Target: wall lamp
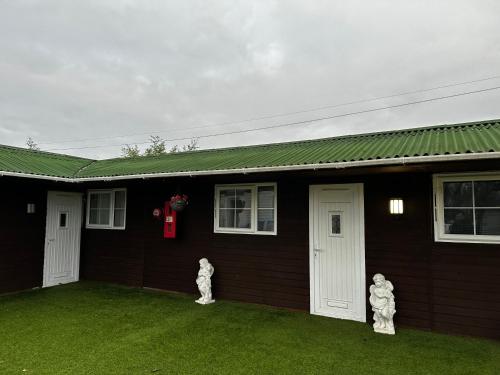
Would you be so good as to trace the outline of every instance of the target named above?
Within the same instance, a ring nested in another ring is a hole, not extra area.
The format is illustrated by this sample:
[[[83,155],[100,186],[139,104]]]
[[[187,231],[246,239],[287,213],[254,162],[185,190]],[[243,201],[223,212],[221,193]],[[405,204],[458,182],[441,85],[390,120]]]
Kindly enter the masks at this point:
[[[403,214],[404,210],[404,208],[403,199],[399,198],[391,198],[389,202],[389,210],[390,214],[397,215]]]

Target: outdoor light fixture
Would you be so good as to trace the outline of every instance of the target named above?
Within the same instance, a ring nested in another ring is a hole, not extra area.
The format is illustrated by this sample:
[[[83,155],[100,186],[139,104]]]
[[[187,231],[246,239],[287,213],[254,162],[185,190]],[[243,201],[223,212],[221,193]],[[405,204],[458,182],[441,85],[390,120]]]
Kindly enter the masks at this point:
[[[403,199],[399,198],[392,198],[394,199],[390,199],[389,206],[390,213],[393,214],[397,215],[399,214],[403,214]]]
[[[33,203],[28,203],[27,206],[27,213],[30,214],[34,214],[35,212],[35,204]]]

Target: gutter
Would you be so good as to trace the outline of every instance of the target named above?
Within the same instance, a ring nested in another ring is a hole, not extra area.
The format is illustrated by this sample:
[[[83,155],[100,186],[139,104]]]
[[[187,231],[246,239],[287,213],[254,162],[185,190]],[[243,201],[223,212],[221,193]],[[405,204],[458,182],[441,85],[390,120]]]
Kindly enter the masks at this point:
[[[0,171],[0,177],[5,176],[9,176],[25,178],[31,178],[36,179],[53,181],[60,182],[74,182],[72,178],[65,177],[61,177],[42,175],[36,174],[22,173],[16,172]]]
[[[114,181],[134,179],[168,178],[171,177],[190,177],[215,175],[238,174],[263,173],[270,172],[293,171],[335,169],[341,169],[359,167],[381,166],[386,165],[401,165],[434,162],[459,161],[485,160],[492,159],[500,159],[500,152],[485,152],[483,153],[477,153],[427,156],[404,157],[369,160],[329,163],[304,164],[287,166],[265,167],[259,167],[232,169],[227,169],[196,171],[178,172],[152,173],[125,175],[97,177],[60,177],[32,174],[0,171],[0,176],[10,176],[39,179],[60,182],[78,183],[83,182],[108,181]]]

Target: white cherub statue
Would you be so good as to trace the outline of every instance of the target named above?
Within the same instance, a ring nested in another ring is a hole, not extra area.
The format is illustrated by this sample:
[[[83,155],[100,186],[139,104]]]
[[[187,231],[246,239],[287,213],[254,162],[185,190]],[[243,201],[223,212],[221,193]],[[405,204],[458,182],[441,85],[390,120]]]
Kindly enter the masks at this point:
[[[373,317],[374,321],[373,327],[375,332],[394,335],[395,333],[393,317],[396,312],[395,307],[395,300],[392,292],[394,288],[391,282],[385,279],[384,275],[378,273],[374,275],[373,280],[375,285],[370,285],[370,296],[369,300],[371,304],[374,315]]]
[[[205,257],[199,260],[200,267],[196,281],[199,290],[202,296],[194,302],[201,304],[210,304],[216,301],[212,299],[211,282],[211,277],[214,273],[214,269],[212,265],[208,261]]]

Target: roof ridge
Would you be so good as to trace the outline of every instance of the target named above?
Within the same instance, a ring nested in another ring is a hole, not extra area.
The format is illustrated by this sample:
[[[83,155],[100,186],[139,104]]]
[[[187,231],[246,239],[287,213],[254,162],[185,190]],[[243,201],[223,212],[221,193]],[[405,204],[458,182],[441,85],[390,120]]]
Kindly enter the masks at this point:
[[[500,119],[493,119],[489,120],[477,121],[470,122],[424,126],[411,128],[386,130],[367,133],[348,134],[344,135],[329,137],[292,141],[261,144],[256,144],[241,146],[232,146],[228,147],[204,149],[188,151],[183,151],[152,156],[122,157],[96,160],[99,162],[106,161],[133,160],[137,160],[160,159],[170,157],[174,155],[179,155],[194,154],[202,152],[207,153],[236,150],[266,147],[273,147],[277,146],[310,143],[316,142],[346,139],[354,139],[395,134],[402,134],[437,129],[459,128],[469,126],[483,126],[495,123],[500,123]]]

